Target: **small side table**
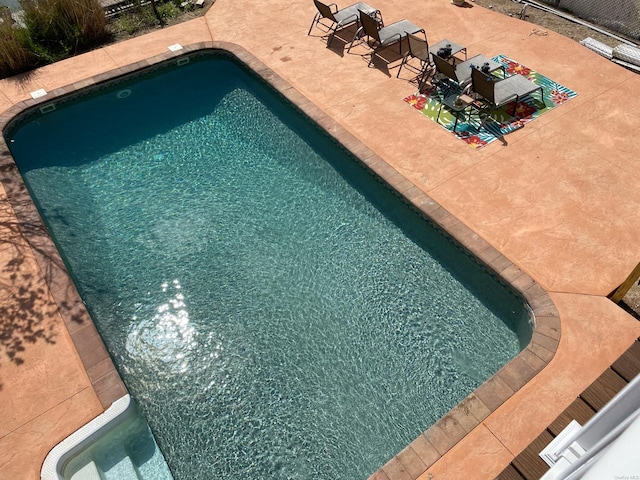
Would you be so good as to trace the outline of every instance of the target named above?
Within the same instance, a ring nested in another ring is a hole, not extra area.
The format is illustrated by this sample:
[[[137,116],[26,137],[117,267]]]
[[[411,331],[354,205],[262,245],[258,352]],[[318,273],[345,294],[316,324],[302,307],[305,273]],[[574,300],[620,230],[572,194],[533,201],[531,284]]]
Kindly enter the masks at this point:
[[[464,113],[464,111],[472,105],[474,101],[474,99],[467,95],[463,94],[459,95],[457,94],[453,94],[446,97],[441,103],[436,122],[439,123],[439,118],[443,107],[447,107],[454,115],[455,119],[453,130],[455,134],[460,115]],[[459,100],[459,102],[455,101]]]

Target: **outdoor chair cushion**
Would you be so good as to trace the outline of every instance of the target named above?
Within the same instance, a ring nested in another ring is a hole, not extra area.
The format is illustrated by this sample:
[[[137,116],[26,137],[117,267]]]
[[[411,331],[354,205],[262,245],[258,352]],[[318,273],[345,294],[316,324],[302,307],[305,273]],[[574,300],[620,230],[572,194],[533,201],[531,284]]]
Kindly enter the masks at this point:
[[[347,24],[355,22],[359,19],[359,11],[362,11],[368,14],[374,13],[377,10],[364,2],[361,2],[344,8],[333,14],[338,24],[338,28],[344,24]]]
[[[540,89],[540,87],[523,76],[518,74],[517,74],[505,79],[496,81],[494,87],[494,103],[497,105],[501,105],[510,100],[525,96],[535,91]]]
[[[422,28],[405,19],[381,28],[378,33],[380,39],[381,45],[394,42],[401,38],[405,37],[407,33],[415,33],[422,30]]]

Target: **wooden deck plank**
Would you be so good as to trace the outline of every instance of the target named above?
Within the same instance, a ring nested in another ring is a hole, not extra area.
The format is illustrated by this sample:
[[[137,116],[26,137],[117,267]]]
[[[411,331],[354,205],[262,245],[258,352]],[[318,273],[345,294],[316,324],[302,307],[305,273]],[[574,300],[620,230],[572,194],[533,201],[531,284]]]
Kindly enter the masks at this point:
[[[603,408],[605,404],[613,398],[627,383],[623,378],[616,373],[609,367],[605,372],[584,391],[580,396],[590,407],[596,411],[598,411]]]
[[[514,466],[510,464],[494,479],[497,480],[524,480],[524,477],[518,472]]]
[[[553,437],[546,429],[521,453],[513,460],[512,464],[526,480],[539,480],[550,467],[539,457],[539,453],[553,440]]]
[[[596,413],[585,401],[578,397],[568,408],[560,414],[548,428],[549,432],[554,436],[559,435],[562,431],[572,420],[576,420],[582,426]]]
[[[640,341],[635,341],[634,343],[611,367],[614,371],[628,382],[629,382],[640,373]]]

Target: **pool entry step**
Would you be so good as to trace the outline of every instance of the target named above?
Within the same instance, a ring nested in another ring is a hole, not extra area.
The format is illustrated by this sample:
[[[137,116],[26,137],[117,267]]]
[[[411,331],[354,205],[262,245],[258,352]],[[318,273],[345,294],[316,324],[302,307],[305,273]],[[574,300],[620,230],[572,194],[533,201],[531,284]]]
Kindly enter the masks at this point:
[[[161,452],[158,447],[146,421],[137,409],[130,396],[126,395],[114,403],[109,409],[56,446],[50,453],[44,463],[41,475],[42,480],[174,480]]]

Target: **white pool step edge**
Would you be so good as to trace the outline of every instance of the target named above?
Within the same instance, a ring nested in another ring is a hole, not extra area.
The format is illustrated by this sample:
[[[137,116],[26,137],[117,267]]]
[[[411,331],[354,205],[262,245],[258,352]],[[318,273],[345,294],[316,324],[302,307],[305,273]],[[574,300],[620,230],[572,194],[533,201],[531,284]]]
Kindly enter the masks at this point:
[[[62,475],[64,468],[69,460],[101,438],[135,413],[135,405],[128,393],[117,400],[104,412],[69,436],[53,448],[46,457],[41,470],[41,480],[63,480]]]

